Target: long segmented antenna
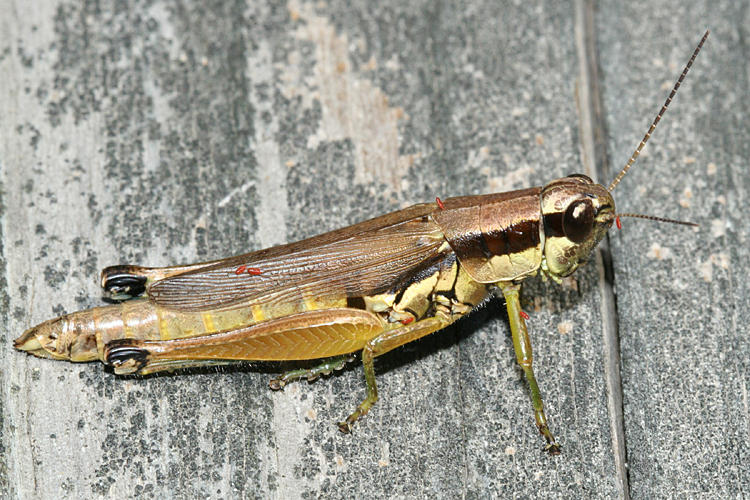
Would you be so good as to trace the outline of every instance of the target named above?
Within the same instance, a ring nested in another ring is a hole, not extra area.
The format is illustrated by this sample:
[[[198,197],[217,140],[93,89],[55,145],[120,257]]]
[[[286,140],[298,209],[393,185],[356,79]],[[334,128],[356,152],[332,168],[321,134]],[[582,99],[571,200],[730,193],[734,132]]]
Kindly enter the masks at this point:
[[[687,74],[689,70],[709,35],[710,29],[706,31],[680,76],[671,91],[667,99],[638,146],[627,163],[608,187],[607,190],[611,192],[625,175],[637,159],[642,149],[649,139]]]
[[[633,213],[617,213],[615,215],[618,220],[621,217],[637,218],[669,223],[677,224],[695,227],[699,227],[699,225],[695,223],[691,222],[653,216]]]

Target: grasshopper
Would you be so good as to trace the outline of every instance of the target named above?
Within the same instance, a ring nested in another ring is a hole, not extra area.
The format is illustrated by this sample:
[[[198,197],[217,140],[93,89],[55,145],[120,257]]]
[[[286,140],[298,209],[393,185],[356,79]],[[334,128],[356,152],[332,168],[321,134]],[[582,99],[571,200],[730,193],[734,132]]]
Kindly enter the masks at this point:
[[[378,399],[373,359],[398,347],[442,329],[478,307],[494,293],[502,294],[506,302],[515,355],[528,383],[537,427],[546,441],[545,451],[557,455],[561,450],[548,426],[541,394],[532,366],[532,348],[519,298],[522,280],[540,273],[558,283],[584,263],[615,222],[625,216],[691,225],[695,224],[639,214],[616,213],[612,191],[634,163],[670,103],[707,38],[707,30],[630,160],[607,188],[586,176],[577,174],[552,181],[544,186],[497,194],[459,197],[421,204],[301,241],[224,259],[183,266],[152,268],[126,265],[104,268],[100,281],[106,293],[118,303],[67,314],[32,327],[14,341],[16,348],[41,357],[79,362],[98,360],[113,367],[115,374],[149,374],[160,371],[246,360],[258,361],[325,360],[318,366],[285,373],[269,383],[275,390],[298,378],[313,379],[340,368],[360,351],[367,388],[366,398],[338,427],[346,434]]]

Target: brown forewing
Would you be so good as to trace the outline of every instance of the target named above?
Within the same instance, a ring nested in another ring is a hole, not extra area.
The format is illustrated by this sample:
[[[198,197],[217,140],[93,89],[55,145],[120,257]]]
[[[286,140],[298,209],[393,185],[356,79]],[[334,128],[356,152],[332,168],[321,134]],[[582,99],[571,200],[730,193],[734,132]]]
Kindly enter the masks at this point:
[[[238,303],[271,305],[313,296],[319,299],[363,296],[386,292],[411,269],[419,268],[422,263],[433,262],[439,248],[445,241],[441,231],[429,215],[436,209],[436,204],[421,204],[305,240],[229,258],[202,268],[157,281],[149,287],[148,294],[153,302],[165,308],[198,311],[230,308]],[[248,267],[253,272],[257,269],[261,274],[249,274]]]

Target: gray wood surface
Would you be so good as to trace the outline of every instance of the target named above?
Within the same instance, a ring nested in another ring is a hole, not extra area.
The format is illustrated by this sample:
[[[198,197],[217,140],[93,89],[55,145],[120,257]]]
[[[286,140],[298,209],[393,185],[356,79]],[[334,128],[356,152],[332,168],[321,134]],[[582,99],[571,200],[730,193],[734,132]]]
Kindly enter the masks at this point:
[[[538,497],[744,497],[750,492],[748,395],[748,223],[748,7],[747,2],[517,2],[314,2],[31,2],[3,0],[0,21],[0,260],[0,495],[14,498],[149,497],[273,498]],[[334,426],[364,395],[364,380],[358,363],[332,377],[271,393],[267,379],[285,367],[255,364],[169,376],[118,378],[95,363],[79,365],[37,359],[12,350],[12,340],[27,327],[62,313],[101,304],[97,270],[113,263],[164,265],[226,256],[306,237],[422,201],[539,185],[568,173],[584,172],[608,182],[629,157],[706,27],[713,35],[637,166],[615,191],[620,210],[693,220],[700,230],[628,219],[566,287],[531,279],[523,297],[535,346],[535,366],[562,455],[547,458],[533,424],[527,389],[515,361],[503,304],[495,301],[453,327],[383,357],[377,363],[381,400],[347,437]]]

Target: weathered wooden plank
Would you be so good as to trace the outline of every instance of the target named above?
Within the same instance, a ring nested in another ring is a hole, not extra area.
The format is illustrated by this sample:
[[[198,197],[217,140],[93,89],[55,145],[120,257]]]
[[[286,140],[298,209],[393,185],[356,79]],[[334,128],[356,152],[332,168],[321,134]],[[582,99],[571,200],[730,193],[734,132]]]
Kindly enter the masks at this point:
[[[457,326],[378,360],[381,400],[350,436],[340,436],[333,423],[353,408],[365,393],[359,366],[314,384],[295,384],[279,395],[266,389],[271,370],[258,366],[174,376],[120,379],[94,365],[73,365],[33,359],[12,351],[10,341],[27,326],[62,312],[98,304],[97,269],[120,261],[158,265],[228,255],[322,232],[415,202],[454,195],[507,190],[541,183],[582,169],[576,87],[580,70],[576,45],[576,15],[571,6],[553,2],[512,6],[483,1],[460,7],[446,3],[327,4],[201,3],[187,7],[163,3],[27,5],[16,1],[2,18],[0,116],[2,126],[3,246],[7,299],[1,340],[3,429],[0,484],[14,496],[275,496],[489,496],[621,496],[607,402],[603,314],[608,299],[595,264],[580,271],[574,289],[533,281],[525,292],[536,349],[536,365],[553,428],[565,450],[560,458],[545,457],[532,422],[527,392],[515,361],[502,305],[496,301]],[[640,125],[618,131],[612,161],[624,161],[643,131]],[[659,90],[625,64],[634,93],[628,104]],[[632,105],[619,105],[644,122],[655,111],[649,99],[635,112]],[[652,247],[627,240],[614,261],[618,270],[625,251]],[[632,183],[619,197],[621,207],[638,201]],[[617,283],[641,283],[639,266],[617,279]],[[603,87],[607,112],[615,110],[609,102],[615,87]],[[654,321],[683,310],[654,311]],[[671,111],[667,122],[679,127],[680,115]],[[682,147],[667,131],[662,143]],[[672,248],[673,256],[691,254],[689,249]],[[601,32],[602,48],[615,36]],[[628,54],[631,42],[622,43],[619,54]],[[666,227],[658,234],[675,234],[682,230]]]
[[[711,36],[647,149],[648,153],[617,189],[620,202],[619,209],[686,219],[700,223],[697,231],[624,220],[624,230],[611,235],[622,355],[625,424],[631,495],[636,498],[711,496],[721,498],[744,497],[750,490],[747,443],[750,420],[747,407],[750,349],[748,338],[748,216],[748,111],[747,34],[750,18],[746,2],[604,2],[598,6],[597,31],[602,72],[601,81],[609,149],[614,169],[633,149],[633,135],[646,128],[706,27],[712,30]]]

